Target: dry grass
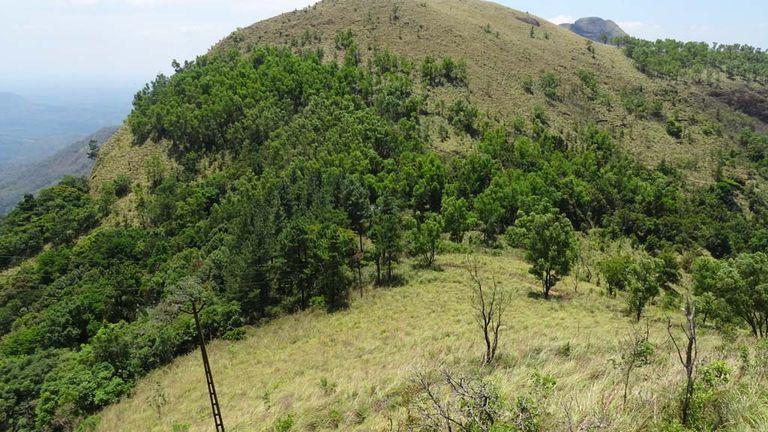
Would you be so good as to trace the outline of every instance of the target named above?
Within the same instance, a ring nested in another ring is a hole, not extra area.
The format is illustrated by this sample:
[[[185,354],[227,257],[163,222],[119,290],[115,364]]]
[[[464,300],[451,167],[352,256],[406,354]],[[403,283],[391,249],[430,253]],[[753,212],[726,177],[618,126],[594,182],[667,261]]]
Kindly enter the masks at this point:
[[[753,120],[735,113],[700,87],[690,83],[653,80],[640,73],[618,48],[595,43],[596,56],[588,52],[586,39],[537,17],[542,26],[534,29],[535,37],[530,37],[531,25],[519,19],[534,16],[493,3],[477,0],[385,0],[372,2],[360,0],[324,0],[314,6],[282,15],[236,31],[213,49],[246,48],[254,44],[285,45],[301,48],[323,48],[328,55],[338,54],[334,47],[334,35],[348,28],[354,32],[364,55],[368,58],[375,48],[385,48],[418,62],[428,55],[466,59],[469,67],[471,99],[494,119],[504,122],[518,116],[529,117],[535,107],[543,107],[549,112],[554,128],[563,131],[571,131],[592,122],[613,132],[619,141],[642,161],[652,166],[663,160],[678,165],[694,182],[705,183],[712,179],[714,163],[712,156],[717,149],[735,146],[735,138],[727,133],[725,137],[709,137],[702,133],[702,123],[725,113],[734,118],[726,132],[735,132]],[[622,107],[621,91],[632,87],[641,87],[648,98],[663,98],[665,114],[685,119],[686,137],[682,140],[676,140],[667,135],[664,122],[631,118]],[[528,76],[536,83],[544,72],[553,72],[561,78],[560,101],[550,101],[538,89],[532,95],[525,92],[521,83]],[[577,73],[581,69],[595,74],[605,95],[603,103],[585,101]]]
[[[209,348],[226,426],[231,431],[272,431],[276,420],[291,415],[296,422],[292,430],[384,431],[401,421],[406,413],[403,403],[414,368],[436,368],[440,363],[467,370],[479,369],[483,346],[471,314],[469,278],[464,255],[445,255],[437,261],[443,270],[405,270],[408,283],[398,288],[369,290],[362,299],[355,299],[349,310],[331,315],[315,311],[288,316],[249,330],[247,339],[240,342],[214,341]],[[496,255],[477,254],[484,277],[494,276],[513,297],[501,341],[499,363],[487,372],[506,397],[513,398],[531,391],[531,375],[536,371],[553,376],[558,381],[553,395],[544,402],[546,430],[573,430],[592,425],[603,431],[643,431],[670,406],[683,376],[667,340],[665,318],[671,312],[652,307],[649,313],[650,338],[657,347],[654,364],[639,369],[633,378],[628,406],[623,407],[620,373],[611,363],[619,358],[618,345],[631,327],[621,301],[603,296],[600,288],[582,282],[574,293],[572,280],[561,283],[555,300],[545,301],[529,294],[538,290],[525,265],[511,251]],[[190,425],[189,431],[210,431],[211,418],[198,351],[180,358],[142,380],[131,397],[101,413],[100,431],[170,431],[174,425]],[[767,419],[767,401],[758,393],[740,393],[744,400],[734,402],[734,415],[742,418],[734,430],[759,430]],[[702,356],[709,360],[722,357],[723,342],[717,335],[702,333]],[[167,402],[159,416],[149,402],[157,393],[160,388]]]
[[[717,99],[708,96],[706,89],[684,82],[674,83],[650,79],[638,71],[620,50],[614,47],[596,44],[594,58],[587,49],[586,40],[571,32],[540,19],[541,27],[535,28],[535,38],[530,37],[530,25],[520,20],[532,16],[494,3],[477,0],[384,0],[372,2],[360,0],[324,0],[312,7],[279,16],[236,31],[213,49],[244,48],[254,44],[287,45],[297,48],[323,48],[329,57],[340,56],[334,47],[334,37],[339,31],[352,29],[365,57],[369,59],[375,48],[386,48],[416,62],[428,55],[467,60],[470,78],[468,95],[473,102],[495,122],[507,123],[517,116],[528,118],[536,107],[543,107],[548,113],[552,126],[573,141],[578,138],[574,132],[589,123],[595,123],[608,130],[641,161],[652,167],[664,160],[680,167],[690,180],[698,184],[710,182],[713,177],[715,161],[713,156],[718,149],[734,148],[736,140],[733,134],[754,120],[735,112]],[[136,179],[141,179],[144,160],[152,154],[166,156],[167,143],[159,145],[149,142],[141,146],[132,146],[130,132],[124,126],[104,147],[93,171],[92,182],[95,194],[103,181],[124,173]],[[683,118],[686,131],[684,139],[676,140],[667,135],[663,122],[638,119],[629,116],[623,108],[620,93],[627,88],[640,86],[647,98],[663,98],[665,114]],[[561,78],[560,101],[550,101],[537,89],[529,95],[521,85],[527,77],[537,83],[544,72],[553,72]],[[580,69],[594,72],[604,96],[602,102],[586,101],[577,73]],[[453,154],[467,153],[472,147],[471,143],[454,136],[447,141],[430,143],[436,149]],[[716,117],[726,119],[725,137],[705,136],[702,126]],[[464,97],[463,92],[437,91],[432,100]],[[117,205],[131,214],[130,197]],[[300,42],[305,34],[316,38],[304,43]]]
[[[168,157],[169,143],[165,142],[159,144],[149,141],[141,145],[135,145],[132,133],[127,125],[123,125],[101,148],[90,179],[91,193],[94,197],[98,197],[105,182],[111,181],[122,175],[126,175],[131,179],[134,186],[139,185],[146,191],[149,184],[146,172],[147,160],[157,156],[170,171],[176,164]],[[138,214],[136,208],[136,194],[132,192],[114,204],[112,213],[103,224],[110,225],[118,222],[125,223],[138,223]]]

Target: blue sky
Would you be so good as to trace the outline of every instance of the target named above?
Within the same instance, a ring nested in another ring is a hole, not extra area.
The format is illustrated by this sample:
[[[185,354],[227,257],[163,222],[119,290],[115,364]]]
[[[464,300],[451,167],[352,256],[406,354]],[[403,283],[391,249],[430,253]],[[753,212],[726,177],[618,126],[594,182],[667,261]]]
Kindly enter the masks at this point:
[[[307,0],[0,0],[0,43],[4,58],[0,65],[0,91],[42,91],[70,86],[97,88],[135,88],[161,71],[168,71],[171,58],[190,59],[203,52],[231,31],[268,17],[314,3]],[[702,1],[683,0],[647,1],[595,0],[567,1],[501,0],[500,3],[552,20],[563,21],[585,16],[599,16],[616,20],[631,34],[644,38],[673,37],[678,39],[746,43],[768,48],[768,9],[760,0]]]

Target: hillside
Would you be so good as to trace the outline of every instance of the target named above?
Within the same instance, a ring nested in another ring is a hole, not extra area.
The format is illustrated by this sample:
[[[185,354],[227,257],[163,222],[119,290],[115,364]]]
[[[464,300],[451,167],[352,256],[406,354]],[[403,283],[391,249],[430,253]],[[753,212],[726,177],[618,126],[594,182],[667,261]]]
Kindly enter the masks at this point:
[[[239,431],[308,430],[382,431],[403,429],[410,399],[414,397],[416,372],[445,366],[466,373],[476,368],[482,353],[482,337],[471,308],[471,280],[467,272],[467,255],[444,255],[438,261],[438,271],[408,271],[408,285],[369,292],[354,300],[349,310],[332,314],[310,311],[278,320],[259,328],[249,329],[245,340],[237,342],[216,341],[209,350],[226,428]],[[478,254],[486,278],[496,277],[513,298],[502,334],[499,366],[482,372],[510,400],[526,395],[536,396],[535,374],[554,378],[554,391],[539,400],[542,431],[570,430],[647,431],[673,399],[682,373],[666,334],[666,316],[676,311],[657,309],[649,314],[650,338],[654,346],[653,361],[632,374],[628,404],[622,403],[621,347],[634,330],[622,313],[623,304],[602,295],[600,288],[588,283],[563,282],[555,301],[542,303],[529,293],[537,291],[536,281],[526,273],[527,265],[515,254]],[[207,431],[212,427],[199,353],[191,353],[146,377],[129,398],[101,413],[97,431]],[[743,397],[750,410],[726,414],[743,431],[759,431],[768,419],[768,404],[754,399],[753,390],[744,389]],[[713,333],[702,333],[701,356],[707,358],[732,346]],[[279,429],[288,417],[292,419],[292,428]],[[160,396],[164,402],[158,411],[153,404]],[[735,367],[739,362],[734,354],[727,362]]]
[[[26,194],[35,193],[41,189],[55,184],[63,177],[68,175],[89,177],[94,161],[88,158],[89,144],[91,140],[95,140],[97,145],[101,145],[111,137],[118,127],[107,127],[69,145],[41,161],[31,164],[25,164],[6,169],[0,172],[0,215],[5,214],[15,207],[16,203]]]
[[[0,431],[41,432],[202,428],[210,418],[196,373],[180,372],[196,360],[198,325],[210,343],[221,395],[234,429],[295,430],[329,429],[443,431],[448,411],[458,429],[480,432],[541,432],[547,430],[644,430],[670,432],[758,430],[766,416],[765,369],[768,332],[768,134],[760,113],[732,88],[760,101],[768,81],[768,54],[749,46],[624,39],[621,47],[597,44],[534,16],[478,0],[379,1],[329,0],[237,30],[195,61],[173,62],[174,75],[159,75],[136,93],[131,115],[100,150],[90,179],[68,178],[25,199],[0,220]],[[467,300],[468,288],[486,330],[485,352],[480,354]],[[466,259],[486,262],[477,275],[484,283],[469,284]],[[467,379],[439,372],[442,359]],[[503,328],[501,349],[494,352],[491,333]],[[503,326],[496,305],[510,303]],[[412,364],[420,359],[428,363],[414,376]]]
[[[615,47],[596,45],[594,55],[582,37],[540,18],[493,3],[479,0],[457,1],[449,0],[411,1],[389,0],[365,3],[355,0],[322,1],[309,8],[285,14],[236,31],[216,47],[213,51],[259,44],[278,44],[298,48],[321,47],[333,53],[334,37],[340,31],[351,30],[355,35],[364,55],[370,55],[375,47],[385,48],[412,59],[420,59],[429,55],[466,59],[470,76],[469,96],[490,117],[503,122],[512,122],[515,116],[529,116],[537,106],[546,108],[556,129],[566,131],[583,128],[589,123],[598,123],[649,166],[654,166],[663,160],[677,167],[697,181],[711,181],[715,163],[715,153],[737,145],[739,132],[749,124],[764,128],[764,121],[733,111],[705,87],[683,82],[672,83],[649,79],[637,70],[630,59]],[[624,107],[634,104],[638,96],[649,104],[662,104],[659,115],[646,115]],[[685,135],[680,139],[670,136],[665,129],[666,118],[681,119],[685,125]],[[559,83],[554,97],[548,97],[539,87],[541,77],[550,72]],[[598,94],[590,97],[579,75],[580,70],[594,73]],[[707,132],[707,125],[717,119],[728,119],[724,137]],[[452,143],[446,151],[456,151],[458,144]]]
[[[607,43],[613,43],[614,40],[628,36],[628,34],[615,23],[611,20],[607,20],[597,17],[579,18],[575,23],[564,23],[559,26],[568,29],[579,35],[596,42]]]

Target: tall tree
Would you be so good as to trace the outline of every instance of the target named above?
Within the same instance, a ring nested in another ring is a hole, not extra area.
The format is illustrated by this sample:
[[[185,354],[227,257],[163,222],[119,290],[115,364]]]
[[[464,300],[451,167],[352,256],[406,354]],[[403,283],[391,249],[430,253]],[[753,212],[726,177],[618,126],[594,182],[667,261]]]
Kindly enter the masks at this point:
[[[434,213],[430,213],[425,217],[423,222],[417,224],[413,232],[413,252],[421,256],[422,262],[426,267],[431,266],[434,262],[436,254],[440,246],[444,222],[442,216]]]
[[[748,325],[755,337],[768,337],[768,255],[759,252],[752,254],[741,254],[732,259],[719,261],[711,258],[701,258],[694,262],[693,269],[694,289],[697,294],[711,293],[723,300],[730,312]]]
[[[627,298],[629,309],[634,315],[636,320],[639,322],[643,311],[647,304],[655,298],[659,294],[661,286],[661,271],[663,268],[663,261],[646,255],[640,257],[634,261],[628,270],[627,286],[628,298]]]
[[[403,229],[401,212],[394,195],[391,191],[386,190],[378,199],[375,207],[372,220],[371,237],[374,241],[377,273],[376,281],[380,284],[393,282],[393,265],[398,259],[403,250]],[[383,268],[386,272],[385,277],[381,277]]]
[[[532,266],[529,272],[538,278],[542,284],[544,297],[548,299],[552,287],[568,273],[576,258],[577,242],[572,225],[569,220],[559,213],[534,214],[521,217],[515,224],[516,228],[520,229],[525,249],[525,258]]]

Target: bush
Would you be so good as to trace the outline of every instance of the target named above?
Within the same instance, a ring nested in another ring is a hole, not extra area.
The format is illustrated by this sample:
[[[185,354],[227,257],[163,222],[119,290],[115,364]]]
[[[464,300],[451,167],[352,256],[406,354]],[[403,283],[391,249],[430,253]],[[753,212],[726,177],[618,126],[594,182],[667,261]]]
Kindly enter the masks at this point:
[[[522,78],[521,85],[524,91],[529,94],[532,95],[534,94],[534,89],[535,85],[533,79],[530,75],[527,75]]]
[[[293,427],[295,422],[293,417],[291,414],[287,414],[280,417],[276,420],[273,428],[274,432],[286,432],[291,431]]]
[[[546,97],[552,100],[558,100],[559,98],[560,78],[555,74],[551,72],[547,72],[542,75],[540,81],[540,86],[543,93]]]
[[[119,198],[123,197],[129,193],[131,189],[131,184],[132,182],[129,176],[124,175],[120,175],[113,181],[114,185],[114,191],[115,195]]]
[[[677,139],[681,139],[683,132],[683,127],[676,121],[672,119],[669,119],[666,124],[666,130],[669,135]]]
[[[476,125],[479,117],[479,112],[477,108],[468,101],[462,99],[458,99],[451,104],[449,108],[447,117],[451,124],[457,131],[466,133],[473,137],[477,136],[479,132]]]

